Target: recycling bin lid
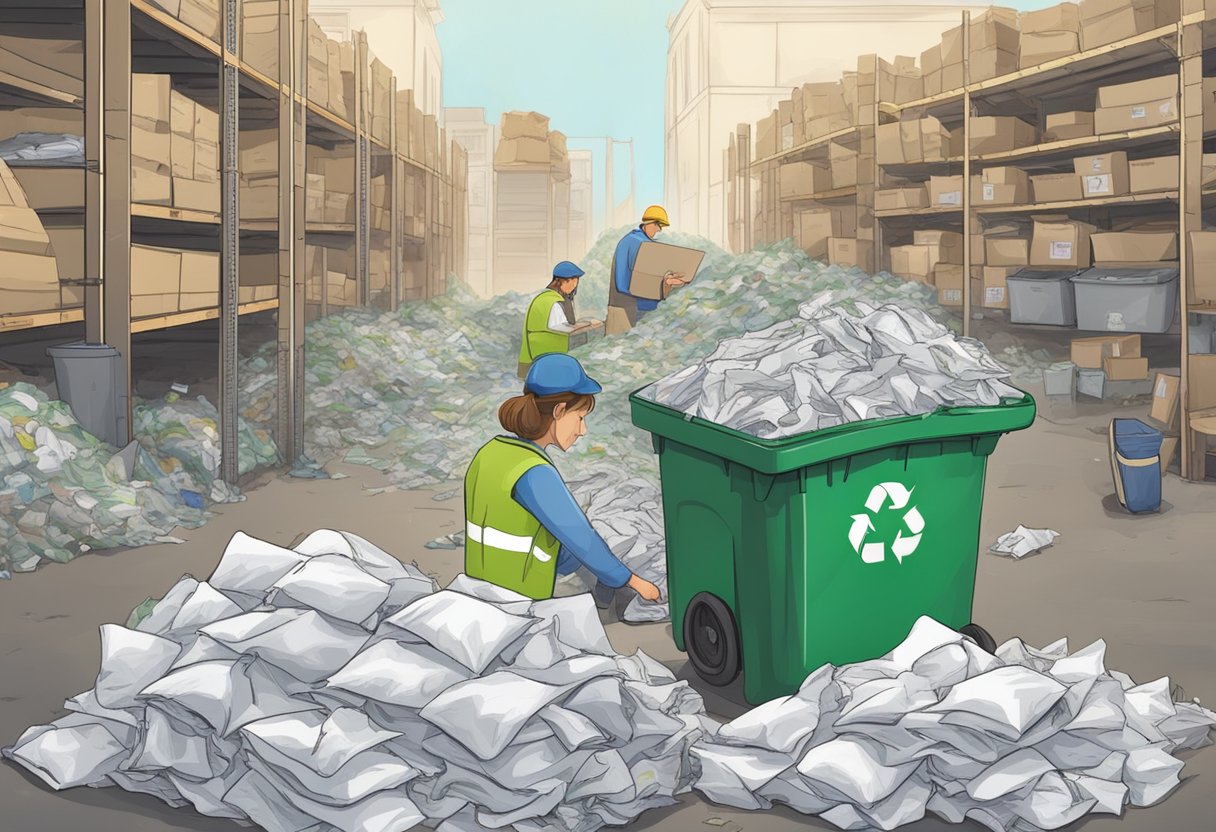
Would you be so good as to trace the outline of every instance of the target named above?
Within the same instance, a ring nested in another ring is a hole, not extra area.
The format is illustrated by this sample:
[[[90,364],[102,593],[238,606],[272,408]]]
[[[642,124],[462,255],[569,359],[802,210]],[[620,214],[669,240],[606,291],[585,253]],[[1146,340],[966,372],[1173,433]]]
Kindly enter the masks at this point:
[[[1064,281],[1073,279],[1080,274],[1080,270],[1074,269],[1023,269],[1007,277],[1007,280]]]
[[[107,344],[92,344],[80,342],[48,347],[46,351],[48,356],[54,358],[80,358],[111,357],[119,354],[117,349]]]
[[[1134,285],[1159,285],[1179,280],[1179,269],[1175,267],[1115,268],[1107,267],[1095,267],[1083,272],[1072,278],[1074,283]]]

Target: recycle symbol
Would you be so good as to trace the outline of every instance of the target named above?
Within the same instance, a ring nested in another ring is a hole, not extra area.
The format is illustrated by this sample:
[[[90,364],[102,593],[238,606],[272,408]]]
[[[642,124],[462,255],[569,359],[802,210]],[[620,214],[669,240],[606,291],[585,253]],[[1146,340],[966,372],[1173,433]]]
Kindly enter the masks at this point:
[[[866,542],[867,535],[875,530],[872,516],[877,516],[889,501],[888,511],[903,511],[903,521],[908,534],[904,535],[904,530],[897,531],[895,539],[890,546],[892,552],[900,563],[917,550],[925,524],[924,519],[916,506],[908,506],[912,491],[896,481],[874,485],[865,504],[867,513],[851,515],[853,522],[849,534],[850,543],[866,564],[882,563],[886,557],[886,544],[880,541]]]

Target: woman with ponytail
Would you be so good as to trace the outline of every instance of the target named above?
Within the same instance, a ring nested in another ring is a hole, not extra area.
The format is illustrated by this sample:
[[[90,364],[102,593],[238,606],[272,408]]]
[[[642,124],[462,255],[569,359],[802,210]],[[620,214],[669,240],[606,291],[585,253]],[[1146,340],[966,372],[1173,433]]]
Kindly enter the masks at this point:
[[[606,609],[618,588],[628,586],[646,600],[657,601],[661,593],[655,585],[630,572],[594,530],[545,451],[552,445],[566,452],[586,433],[585,419],[595,406],[595,395],[603,390],[572,356],[554,353],[540,356],[532,364],[525,381],[524,393],[501,404],[498,419],[509,435],[495,437],[478,451],[467,470],[464,486],[466,520],[465,573],[538,600],[552,597],[557,577],[584,566],[598,578],[594,594],[597,605]]]

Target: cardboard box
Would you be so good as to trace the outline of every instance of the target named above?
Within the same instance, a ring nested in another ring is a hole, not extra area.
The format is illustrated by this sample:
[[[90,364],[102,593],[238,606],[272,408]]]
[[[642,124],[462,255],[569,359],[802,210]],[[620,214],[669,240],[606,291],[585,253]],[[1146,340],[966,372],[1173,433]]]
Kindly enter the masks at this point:
[[[548,165],[550,161],[550,148],[547,138],[543,140],[535,138],[520,138],[500,141],[494,157],[495,166],[503,165],[522,164]]]
[[[1190,267],[1189,272],[1191,301],[1201,303],[1216,304],[1216,231],[1190,232]]]
[[[1019,68],[1019,51],[1017,46],[1010,50],[994,48],[987,48],[977,51],[973,51],[970,69],[972,82],[988,80],[1017,72]]]
[[[79,281],[85,277],[85,231],[83,226],[60,226],[54,225],[46,229],[51,243],[51,251],[56,261],[62,291],[64,281]],[[73,287],[83,292],[83,286]]]
[[[1163,437],[1160,453],[1160,469],[1163,476],[1170,467],[1174,458],[1178,452],[1181,440],[1179,436],[1167,436]]]
[[[854,238],[831,237],[828,241],[828,256],[830,264],[846,267],[858,267],[862,265],[862,261],[859,255],[858,241]]]
[[[1141,354],[1141,339],[1139,334],[1131,335],[1114,335],[1072,339],[1070,346],[1071,355],[1070,359],[1077,367],[1087,369],[1102,369],[1104,361],[1108,358],[1138,358]]]
[[[131,201],[140,203],[170,206],[172,202],[172,181],[169,167],[133,157],[131,161]]]
[[[352,194],[327,191],[325,197],[324,222],[328,224],[344,224],[353,223],[354,198]]]
[[[1211,408],[1216,408],[1216,355],[1193,355],[1189,356],[1188,379],[1188,410],[1192,411]]]
[[[665,277],[668,273],[682,274],[686,279],[693,280],[705,255],[701,251],[684,247],[655,242],[644,242],[639,249],[630,278],[630,290],[639,297],[655,300],[661,300],[669,294],[670,290],[663,285]]]
[[[1171,373],[1158,371],[1155,375],[1154,380],[1150,418],[1165,425],[1167,430],[1177,430],[1180,426],[1179,412],[1180,394],[1180,376],[1177,372]]]
[[[779,137],[777,123],[777,114],[774,110],[770,115],[758,121],[756,127],[753,161],[774,156],[778,151]]]
[[[1098,90],[1098,108],[1095,113],[1095,129],[1098,134],[1102,134],[1137,130],[1160,126],[1177,122],[1179,117],[1178,104],[1178,76],[1171,75],[1125,84],[1103,87]]]
[[[278,59],[279,55],[278,30],[279,5],[277,0],[245,0],[241,5],[241,58],[255,69],[276,80],[278,79]]]
[[[1082,41],[1084,49],[1089,50],[1133,37],[1176,22],[1179,16],[1179,0],[1084,0],[1080,7]]]
[[[1082,190],[1084,198],[1097,198],[1124,195],[1130,192],[1129,169],[1126,151],[1119,151],[1100,155],[1080,157],[1074,160],[1074,169],[1082,181]]]
[[[131,77],[131,112],[133,120],[138,119],[146,121],[149,126],[164,125],[167,129],[171,116],[171,76],[166,74],[152,74],[134,73]]]
[[[0,133],[7,138],[23,132],[39,132],[57,134],[82,135],[84,131],[83,111],[79,109],[48,107],[31,107],[27,108],[6,109],[0,117]]]
[[[279,167],[278,144],[278,131],[273,129],[253,131],[240,131],[239,137],[238,167],[242,176],[251,177],[265,174],[276,175]],[[309,146],[309,155],[313,154],[315,148]]]
[[[1148,359],[1143,357],[1108,357],[1103,359],[1103,368],[1108,381],[1134,381],[1147,379],[1149,372]]]
[[[1090,224],[1061,217],[1043,215],[1035,217],[1030,256],[1030,266],[1088,268],[1091,264],[1091,251],[1090,236],[1096,229]]]
[[[1081,200],[1083,196],[1081,177],[1075,174],[1045,174],[1030,177],[1033,199],[1037,203],[1045,203]]]
[[[1020,270],[1015,267],[1000,267],[988,265],[983,268],[978,302],[985,308],[996,309],[1009,309],[1007,285],[1007,278]]]
[[[209,182],[177,177],[173,177],[173,205],[178,208],[212,212],[220,211],[221,190],[220,181]]]
[[[1020,238],[1002,237],[985,237],[986,261],[989,266],[996,267],[1023,267],[1029,265],[1030,240]]]
[[[210,39],[218,40],[221,14],[218,0],[180,0],[180,11],[177,17],[184,23]]]
[[[0,251],[0,295],[4,299],[3,314],[22,314],[32,312],[48,311],[58,308],[60,301],[60,287],[56,261],[51,256],[5,251]]]
[[[914,232],[914,245],[929,247],[935,251],[930,254],[935,266],[938,263],[963,264],[963,235],[956,232],[933,230],[919,230]]]
[[[239,195],[239,203],[241,218],[248,221],[261,220],[273,220],[279,217],[278,181],[277,176],[257,179],[242,178],[240,182]]]
[[[1165,261],[1178,260],[1177,234],[1172,232],[1104,232],[1092,234],[1091,239],[1095,264],[1126,264],[1155,263]]]
[[[983,205],[1018,205],[1030,203],[1030,179],[1026,171],[1013,167],[994,167],[985,169],[980,178],[980,186],[976,201]]]
[[[132,158],[145,160],[156,165],[168,166],[171,164],[173,135],[166,128],[156,129],[145,123],[137,123],[133,122],[131,126],[130,142]]]
[[[38,215],[33,209],[14,206],[0,206],[0,251],[47,256],[51,254],[49,238]]]
[[[934,270],[934,284],[937,288],[937,301],[940,306],[949,307],[959,307],[963,305],[963,296],[964,282],[967,272],[963,266],[954,264],[938,264]],[[972,296],[971,300],[972,306],[980,305],[978,301],[982,290],[982,281],[971,277],[970,291]]]
[[[963,189],[964,185],[962,176],[931,176],[929,183],[929,203],[931,207],[952,206],[961,206],[963,202]]]
[[[807,198],[817,193],[832,190],[831,170],[802,162],[781,165],[779,169],[779,188],[780,198],[786,200]]]
[[[151,295],[155,296],[172,295],[180,294],[182,251],[132,244],[130,253],[131,297]]]
[[[858,153],[837,143],[832,143],[830,147],[830,159],[831,187],[835,189],[856,186],[858,182]]]
[[[195,144],[192,136],[184,136],[176,132],[171,134],[171,170],[173,176],[188,179],[193,178],[195,170]]]
[[[797,216],[797,241],[800,248],[812,258],[826,258],[829,252],[828,241],[838,235],[836,230],[838,226],[833,220],[832,212],[825,210],[799,212]]]
[[[197,141],[218,145],[220,141],[220,118],[218,113],[196,102],[195,107],[195,120],[194,135]]]
[[[1180,179],[1180,162],[1178,156],[1167,156],[1129,161],[1129,185],[1131,193],[1145,193],[1178,190]]]
[[[1061,113],[1049,114],[1046,118],[1046,129],[1043,136],[1044,142],[1063,141],[1071,139],[1090,137],[1095,134],[1094,127],[1094,113],[1085,111],[1069,111]]]
[[[970,140],[972,155],[981,155],[1009,151],[1034,145],[1036,141],[1036,127],[1018,118],[1010,117],[988,117],[973,118]]]
[[[1018,63],[1020,68],[1024,69],[1076,54],[1081,51],[1081,42],[1080,33],[1075,31],[1057,31],[1037,33],[1022,32]]]
[[[891,273],[906,280],[913,280],[933,286],[933,273],[935,264],[930,261],[930,251],[928,247],[911,245],[891,247],[890,251],[891,265]]]
[[[196,141],[194,148],[195,164],[193,178],[200,181],[209,182],[219,182],[220,155],[218,145]]]
[[[1079,5],[1072,2],[1061,2],[1056,5],[1035,11],[1024,12],[1020,18],[1020,30],[1023,35],[1029,34],[1059,32],[1063,31],[1072,32],[1079,32],[1081,27],[1081,17]]]
[[[929,196],[926,188],[922,186],[914,188],[900,188],[879,190],[875,192],[875,210],[880,211],[914,209],[928,207],[929,203]]]

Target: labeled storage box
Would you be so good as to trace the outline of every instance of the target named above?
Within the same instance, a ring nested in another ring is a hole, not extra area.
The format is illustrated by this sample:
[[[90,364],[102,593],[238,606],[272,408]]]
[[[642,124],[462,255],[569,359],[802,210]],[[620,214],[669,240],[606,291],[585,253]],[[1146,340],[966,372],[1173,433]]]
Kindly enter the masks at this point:
[[[1072,280],[1079,272],[1071,270],[1024,269],[1006,278],[1011,323],[1038,324],[1061,326],[1074,326],[1077,320],[1075,295]]]
[[[1178,268],[1135,268],[1127,269],[1097,267],[1071,278],[1075,286],[1076,322],[1079,329],[1097,331],[1162,333],[1169,329],[1178,313]]]

